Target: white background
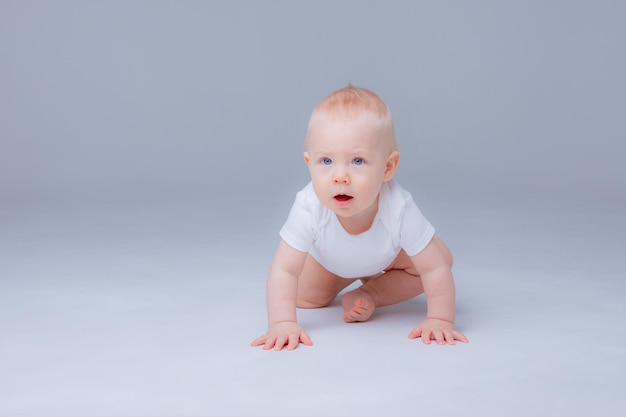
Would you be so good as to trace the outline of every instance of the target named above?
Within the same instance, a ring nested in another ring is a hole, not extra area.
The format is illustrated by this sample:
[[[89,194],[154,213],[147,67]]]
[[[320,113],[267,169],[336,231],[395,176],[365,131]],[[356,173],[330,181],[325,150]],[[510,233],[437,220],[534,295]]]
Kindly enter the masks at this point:
[[[623,253],[626,248],[626,170],[623,165],[626,104],[624,43],[626,7],[617,1],[490,2],[329,1],[149,2],[1,1],[0,10],[0,414],[15,416],[157,416],[330,414],[569,415],[612,413],[624,408],[622,374],[626,359]],[[471,343],[452,347],[426,346],[405,336],[425,315],[424,297],[378,311],[371,323],[343,324],[339,305],[298,314],[316,345],[278,353],[249,348],[248,343],[265,330],[264,281],[280,228],[295,194],[308,180],[301,154],[309,112],[326,94],[349,83],[372,88],[389,104],[395,120],[402,160],[398,177],[454,252],[459,324]]]

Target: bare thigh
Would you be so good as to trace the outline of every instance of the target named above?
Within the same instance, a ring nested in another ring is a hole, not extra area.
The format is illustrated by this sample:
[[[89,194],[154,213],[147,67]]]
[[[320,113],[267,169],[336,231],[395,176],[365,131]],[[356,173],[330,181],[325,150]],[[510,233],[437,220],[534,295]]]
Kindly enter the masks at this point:
[[[302,308],[316,308],[328,306],[337,296],[342,290],[354,282],[357,279],[349,279],[343,278],[329,271],[316,261],[312,256],[308,255],[298,281],[298,288],[296,306]]]
[[[385,270],[387,272],[394,270],[401,270],[406,272],[411,275],[420,276],[413,264],[411,257],[402,249],[394,260]],[[444,258],[450,267],[452,267],[453,261],[452,255],[449,249],[439,237],[435,235],[433,238],[433,242],[439,247],[443,254]],[[361,279],[364,283],[372,279],[379,277],[380,275],[373,277],[366,277]]]

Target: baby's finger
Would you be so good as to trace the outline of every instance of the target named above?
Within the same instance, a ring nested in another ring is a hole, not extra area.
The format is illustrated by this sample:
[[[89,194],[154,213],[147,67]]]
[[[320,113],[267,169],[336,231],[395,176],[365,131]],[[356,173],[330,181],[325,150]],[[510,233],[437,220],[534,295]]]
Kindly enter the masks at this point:
[[[420,337],[421,335],[422,337],[422,328],[420,327],[416,327],[418,328],[414,328],[408,335],[409,338],[411,339],[415,339]]]
[[[445,340],[443,332],[441,329],[437,329],[433,331],[433,336],[435,340],[436,340],[438,344],[445,344]]]
[[[311,346],[313,345],[313,343],[309,335],[304,331],[302,331],[300,336],[300,340],[304,345]]]
[[[264,350],[269,350],[273,348],[276,341],[276,337],[274,336],[267,336],[263,347]]]
[[[262,345],[264,345],[267,338],[267,336],[262,336],[257,338],[251,342],[251,346],[254,347]]]
[[[431,338],[433,335],[432,331],[430,330],[423,330],[421,333],[421,337],[424,344],[431,344]]]
[[[467,337],[460,332],[455,330],[453,333],[456,340],[460,341],[464,343],[468,343],[468,341]]]
[[[288,337],[286,336],[278,336],[275,343],[274,348],[275,351],[279,351],[286,345],[288,341]]]
[[[445,340],[449,345],[454,345],[455,343],[455,339],[454,332],[448,329],[445,329],[443,332]]]
[[[288,340],[287,346],[287,350],[293,350],[298,346],[299,342],[299,338],[296,336],[290,336]]]

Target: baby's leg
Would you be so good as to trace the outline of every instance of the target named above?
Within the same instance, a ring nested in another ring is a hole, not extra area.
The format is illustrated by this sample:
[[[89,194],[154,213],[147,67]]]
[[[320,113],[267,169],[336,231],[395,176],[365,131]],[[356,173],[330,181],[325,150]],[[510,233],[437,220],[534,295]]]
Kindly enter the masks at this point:
[[[343,295],[342,300],[342,304],[345,312],[344,317],[344,321],[349,322],[359,322],[366,321],[371,317],[374,312],[376,307],[380,307],[399,303],[410,299],[424,292],[423,287],[419,275],[411,273],[404,269],[390,269],[381,275],[375,278],[363,279],[364,284],[358,288]]]
[[[376,307],[391,305],[406,301],[424,292],[420,277],[413,265],[411,258],[402,250],[391,265],[387,268],[385,273],[375,277],[362,279],[364,284],[358,288],[345,294],[342,298],[342,303],[345,312],[344,317],[345,322],[358,322],[368,320],[372,315]],[[451,267],[452,265],[452,257],[448,249],[440,239],[435,236],[435,240],[439,245]]]
[[[342,278],[328,271],[312,257],[308,255],[301,274],[298,280],[298,288],[296,304],[298,308],[318,308],[328,306],[337,296],[342,290],[354,282],[356,279],[348,279]]]

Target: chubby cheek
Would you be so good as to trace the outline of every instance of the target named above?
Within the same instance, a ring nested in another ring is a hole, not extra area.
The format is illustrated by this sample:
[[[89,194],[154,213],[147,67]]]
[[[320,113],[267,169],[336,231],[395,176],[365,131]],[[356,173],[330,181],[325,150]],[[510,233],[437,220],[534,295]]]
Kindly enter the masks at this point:
[[[310,174],[311,178],[314,183],[320,183],[325,180],[327,176],[325,172],[324,171],[318,168],[318,169],[313,168],[315,169],[310,169]]]
[[[312,166],[314,167],[309,166],[309,172],[311,177],[313,181],[318,181],[325,180],[330,176],[331,172],[330,167],[326,167],[318,165]]]
[[[366,199],[370,200],[374,200],[377,196],[380,189],[380,187],[376,187],[375,183],[366,183],[361,187],[360,186],[358,191],[360,196]]]
[[[326,198],[328,198],[328,194],[330,193],[329,188],[326,181],[313,177],[312,180],[313,188],[319,199],[323,201]]]
[[[377,192],[382,184],[384,175],[379,174],[378,170],[371,169],[366,171],[362,170],[355,172],[351,175],[353,185],[356,189],[357,186],[362,192]]]
[[[330,170],[318,167],[310,170],[310,176],[313,183],[315,187],[324,187],[328,188],[332,182],[332,174]]]

